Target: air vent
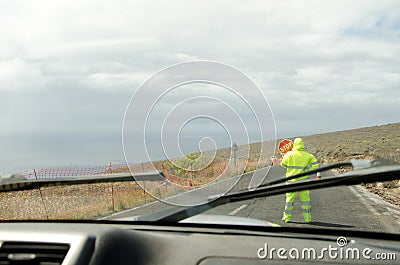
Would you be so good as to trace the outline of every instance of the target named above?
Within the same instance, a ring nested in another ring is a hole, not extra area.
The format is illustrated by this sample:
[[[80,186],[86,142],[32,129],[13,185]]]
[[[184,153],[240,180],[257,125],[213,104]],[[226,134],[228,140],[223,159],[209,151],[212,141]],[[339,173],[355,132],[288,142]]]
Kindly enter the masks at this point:
[[[69,249],[69,244],[47,243],[23,242],[4,242],[0,250],[0,265],[61,265]]]

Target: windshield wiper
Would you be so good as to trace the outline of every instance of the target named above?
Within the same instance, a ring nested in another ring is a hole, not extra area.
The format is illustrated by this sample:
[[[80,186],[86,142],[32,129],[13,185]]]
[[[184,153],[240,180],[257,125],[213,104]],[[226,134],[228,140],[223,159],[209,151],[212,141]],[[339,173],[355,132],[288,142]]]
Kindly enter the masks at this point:
[[[83,184],[88,184],[110,182],[142,181],[165,181],[166,179],[161,171],[151,171],[142,173],[132,174],[130,172],[124,173],[104,174],[88,175],[84,176],[70,177],[65,177],[49,179],[26,179],[22,176],[15,178],[0,178],[0,192],[26,190],[35,189],[48,186],[61,186]]]
[[[204,212],[217,206],[233,202],[281,194],[288,192],[314,189],[345,185],[355,185],[363,183],[380,182],[400,179],[400,165],[389,160],[381,159],[376,160],[352,160],[348,162],[332,164],[315,170],[304,172],[289,178],[285,178],[265,183],[254,190],[231,191],[230,193],[219,194],[208,197],[208,201],[198,205],[186,207],[176,207],[144,216],[138,217],[137,220],[165,222],[176,222]],[[0,192],[24,190],[35,189],[48,186],[58,186],[111,182],[138,181],[167,181],[162,172],[158,171],[138,173],[139,174],[124,173],[83,176],[79,177],[68,177],[52,179],[40,179],[36,180],[5,178],[0,179]],[[314,180],[283,183],[290,179],[325,171],[339,167],[352,166],[354,170],[341,176],[326,177]]]
[[[267,183],[254,190],[233,192],[228,194],[221,194],[209,197],[208,202],[198,205],[187,207],[179,207],[173,208],[143,216],[137,218],[137,220],[164,222],[178,222],[182,220],[201,213],[221,205],[228,203],[281,194],[288,192],[325,188],[335,186],[355,185],[363,183],[380,182],[400,179],[400,165],[389,160],[381,159],[376,160],[352,160],[348,162],[332,164],[318,169],[301,173],[290,178],[285,178]],[[345,166],[353,166],[353,171],[347,173],[339,176],[325,177],[321,179],[317,179],[306,181],[300,181],[281,184],[289,179],[297,178],[303,176],[332,169],[344,167]]]

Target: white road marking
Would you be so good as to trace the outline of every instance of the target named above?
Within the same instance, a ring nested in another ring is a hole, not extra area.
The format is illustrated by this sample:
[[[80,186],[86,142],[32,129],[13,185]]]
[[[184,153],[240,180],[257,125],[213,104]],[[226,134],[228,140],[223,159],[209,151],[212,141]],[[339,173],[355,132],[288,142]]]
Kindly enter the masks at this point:
[[[367,208],[372,214],[377,215],[382,215],[376,211],[361,194],[357,191],[356,191],[354,187],[350,186],[348,187],[355,196],[359,198],[359,199]]]
[[[398,206],[385,201],[380,196],[373,193],[369,191],[369,190],[362,186],[352,186],[354,187],[349,187],[352,191],[357,197],[361,198],[362,202],[374,211],[377,212],[373,206],[373,205],[378,206],[379,206],[383,209],[387,209],[387,212],[378,213],[378,215],[395,215],[393,216],[399,219],[400,219],[400,207]]]
[[[249,205],[245,204],[237,208],[228,214],[228,215],[232,216],[235,215],[240,211],[248,206]]]
[[[360,195],[362,199],[360,199],[367,207],[371,212],[376,212],[377,214],[375,215],[385,215],[394,218],[397,223],[400,224],[400,207],[398,206],[385,201],[378,195],[371,192],[369,190],[362,186],[354,186],[354,188],[350,187],[348,188],[352,188],[353,193],[355,192]],[[382,213],[379,213],[374,209],[372,205],[378,206],[383,210]]]
[[[142,205],[129,209],[122,211],[111,214],[104,217],[102,217],[96,220],[105,220],[111,217],[113,217],[123,214],[128,213],[130,212],[138,209],[144,207],[157,203],[158,202],[157,200],[143,205]]]

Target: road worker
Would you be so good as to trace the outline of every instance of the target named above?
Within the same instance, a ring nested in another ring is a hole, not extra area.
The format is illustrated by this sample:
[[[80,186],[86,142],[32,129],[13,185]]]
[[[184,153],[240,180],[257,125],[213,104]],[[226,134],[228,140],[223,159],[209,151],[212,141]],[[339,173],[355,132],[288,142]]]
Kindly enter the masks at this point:
[[[309,153],[304,150],[304,144],[302,138],[296,138],[294,141],[292,150],[286,153],[283,157],[281,162],[281,166],[287,169],[286,172],[286,177],[290,177],[308,170],[318,169],[319,167],[318,163],[316,159],[313,155]],[[298,191],[300,197],[302,212],[305,222],[312,222],[311,209],[311,204],[310,199],[309,190]],[[294,202],[297,192],[290,192],[286,194],[286,202],[282,220],[286,222],[290,222],[292,217]],[[292,182],[308,179],[310,176],[304,176],[297,178],[287,181]]]

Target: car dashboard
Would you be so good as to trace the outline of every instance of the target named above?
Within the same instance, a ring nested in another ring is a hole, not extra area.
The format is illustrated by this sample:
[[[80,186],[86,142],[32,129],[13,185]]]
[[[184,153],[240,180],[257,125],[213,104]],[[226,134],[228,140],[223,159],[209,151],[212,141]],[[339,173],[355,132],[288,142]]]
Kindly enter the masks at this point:
[[[324,230],[324,232],[318,230],[285,228],[281,227],[258,227],[215,225],[175,224],[168,225],[164,224],[128,223],[102,223],[90,222],[86,223],[72,222],[12,222],[0,224],[0,264],[84,265],[135,264],[180,264],[191,265],[238,264],[319,264],[323,263],[330,264],[346,263],[353,264],[377,264],[375,253],[385,253],[385,259],[379,260],[379,264],[393,264],[400,255],[400,245],[398,239],[394,235],[355,233],[350,231]],[[340,236],[348,239],[344,251],[340,253],[337,240]],[[338,249],[334,253],[337,257],[332,257],[329,248]],[[369,259],[365,256],[364,249],[369,249]],[[325,255],[321,255],[320,250],[326,248]],[[354,249],[360,249],[358,259]]]

